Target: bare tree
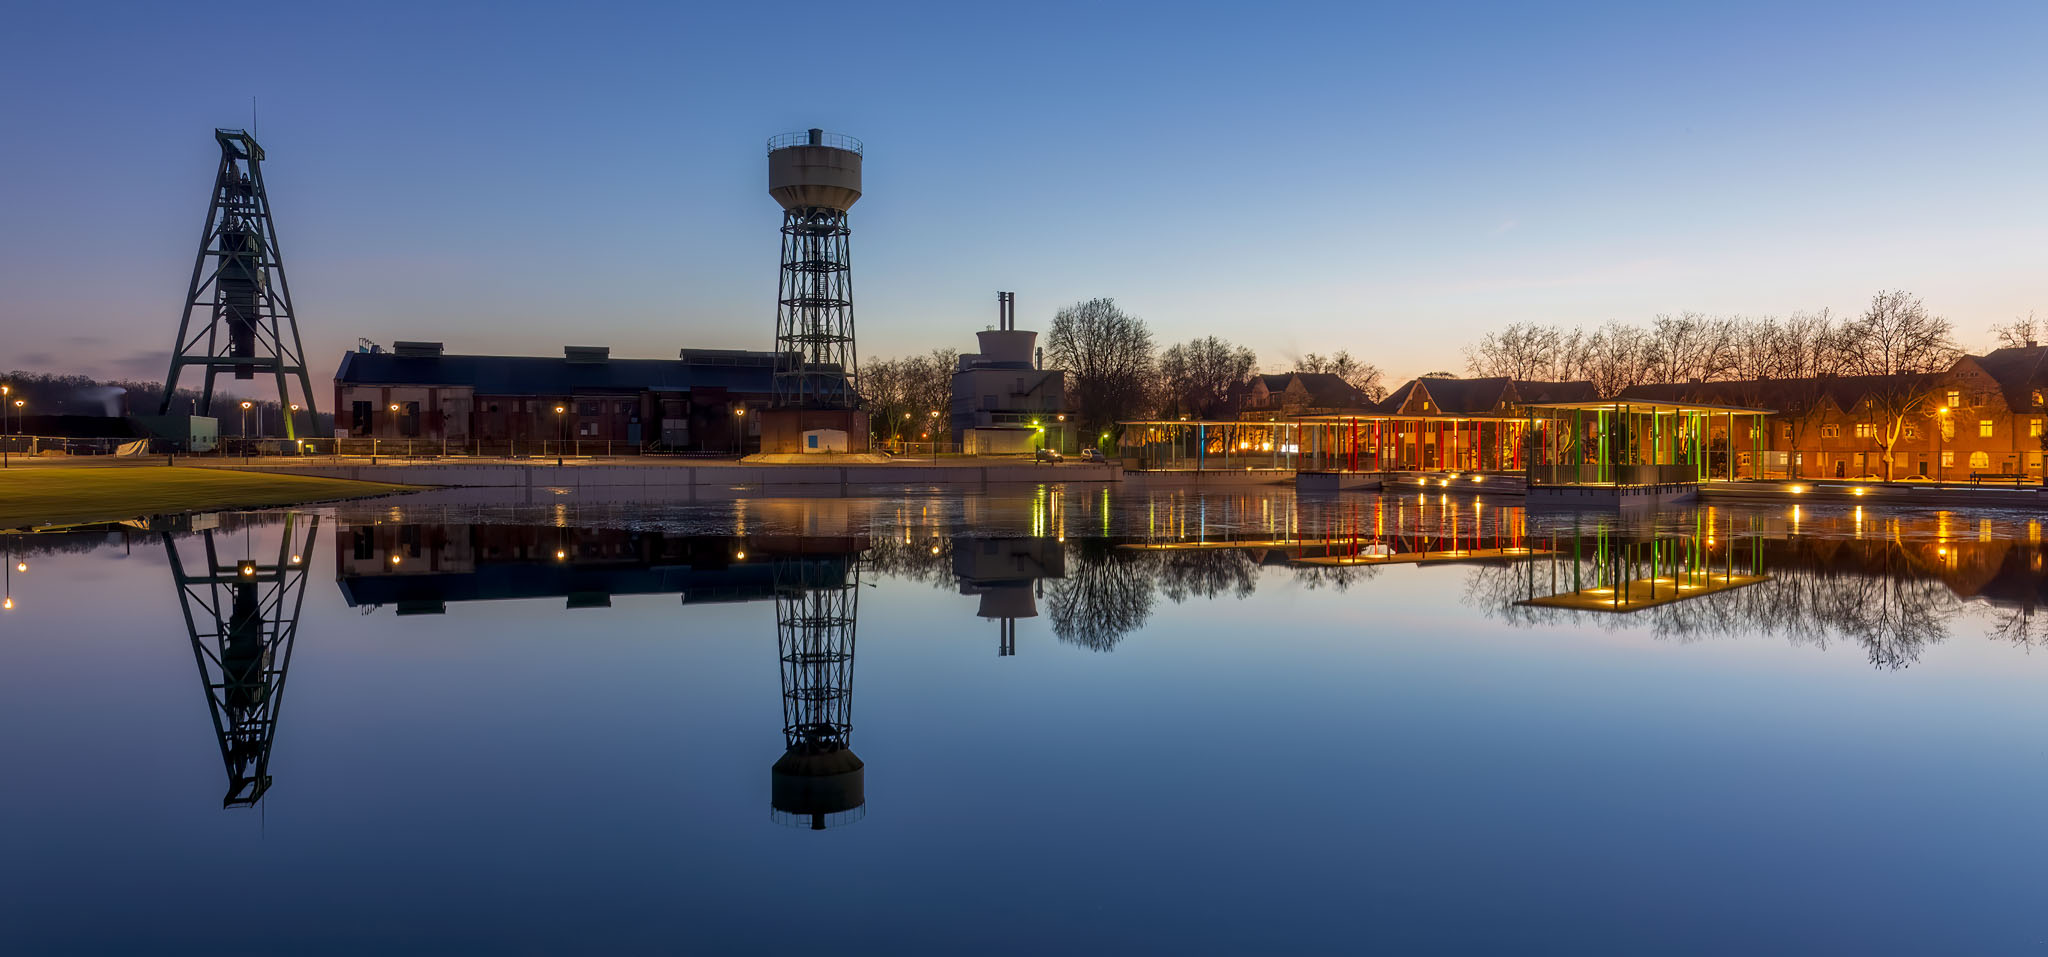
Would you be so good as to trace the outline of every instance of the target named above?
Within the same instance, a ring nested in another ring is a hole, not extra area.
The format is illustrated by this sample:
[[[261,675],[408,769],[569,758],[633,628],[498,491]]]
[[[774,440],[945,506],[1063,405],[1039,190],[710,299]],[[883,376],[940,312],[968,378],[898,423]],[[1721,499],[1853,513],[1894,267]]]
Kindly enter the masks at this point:
[[[1500,331],[1486,335],[1478,344],[1465,349],[1467,370],[1476,377],[1504,377],[1520,380],[1550,380],[1559,378],[1558,369],[1563,357],[1561,347],[1563,335],[1557,328],[1530,323],[1511,323]]]
[[[1347,350],[1340,350],[1333,355],[1326,357],[1313,353],[1305,354],[1295,368],[1296,372],[1334,374],[1365,395],[1369,400],[1377,401],[1386,395],[1382,371],[1375,365],[1355,359]]]
[[[1587,362],[1584,377],[1592,382],[1601,395],[1611,396],[1628,387],[1650,381],[1650,368],[1654,358],[1654,347],[1642,329],[1616,321],[1610,321],[1592,336],[1587,347]]]
[[[2048,331],[2048,324],[2036,319],[2035,313],[2031,311],[2023,318],[2016,317],[2011,323],[1994,325],[1991,329],[1999,348],[2022,348],[2037,345],[2043,337],[2043,333]]]
[[[1885,431],[1879,445],[1885,452],[1886,478],[1893,478],[1895,448],[1909,416],[1926,416],[1939,383],[1937,374],[1949,368],[1960,354],[1949,320],[1929,314],[1919,298],[1899,289],[1877,293],[1864,313],[1845,327],[1841,340],[1842,363],[1848,373],[1884,377],[1868,394],[1871,411],[1883,421]]]
[[[1162,414],[1184,414],[1197,417],[1209,417],[1227,412],[1232,395],[1257,372],[1256,356],[1250,348],[1232,344],[1213,335],[1168,347],[1159,358],[1158,373]]]
[[[1149,410],[1149,394],[1155,366],[1153,337],[1143,320],[1125,313],[1110,298],[1097,298],[1060,309],[1054,318],[1047,339],[1047,357],[1052,366],[1068,371],[1083,436],[1111,429],[1116,422],[1144,416]]]
[[[1661,314],[1655,317],[1644,341],[1645,349],[1641,359],[1648,381],[1670,383],[1710,381],[1727,377],[1732,366],[1733,322],[1688,311],[1675,315]]]
[[[1142,627],[1150,616],[1153,603],[1153,563],[1140,552],[1118,550],[1105,539],[1080,542],[1070,553],[1072,560],[1064,577],[1049,581],[1046,592],[1048,616],[1057,639],[1097,651],[1110,651],[1126,636]]]

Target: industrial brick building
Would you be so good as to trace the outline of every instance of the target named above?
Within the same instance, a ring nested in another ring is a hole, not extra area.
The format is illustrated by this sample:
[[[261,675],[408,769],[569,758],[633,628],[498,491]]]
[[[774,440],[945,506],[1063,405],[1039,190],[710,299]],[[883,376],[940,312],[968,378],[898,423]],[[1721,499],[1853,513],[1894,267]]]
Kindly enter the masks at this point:
[[[561,357],[449,355],[440,343],[401,342],[392,350],[348,353],[335,376],[336,438],[407,440],[515,452],[567,440],[588,449],[601,442],[612,452],[647,451],[733,452],[752,449],[757,443],[759,415],[773,400],[774,353],[733,350],[682,349],[677,359],[614,359],[604,347],[567,347]]]

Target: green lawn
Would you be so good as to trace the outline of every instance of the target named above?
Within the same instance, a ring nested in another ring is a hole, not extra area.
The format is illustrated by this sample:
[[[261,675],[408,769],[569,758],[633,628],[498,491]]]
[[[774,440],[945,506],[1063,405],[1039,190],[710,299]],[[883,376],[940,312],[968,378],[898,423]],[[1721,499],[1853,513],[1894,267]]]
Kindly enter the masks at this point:
[[[113,521],[196,510],[283,506],[336,499],[365,497],[407,490],[407,486],[314,477],[220,470],[209,468],[155,467],[69,468],[45,466],[0,470],[0,529]]]

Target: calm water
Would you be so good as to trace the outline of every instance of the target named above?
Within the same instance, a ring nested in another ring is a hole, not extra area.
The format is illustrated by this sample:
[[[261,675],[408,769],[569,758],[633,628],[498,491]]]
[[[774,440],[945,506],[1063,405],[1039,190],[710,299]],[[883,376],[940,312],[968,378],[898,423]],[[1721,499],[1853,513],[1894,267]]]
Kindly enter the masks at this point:
[[[1634,517],[1534,513],[1481,499],[1053,490],[652,503],[404,498],[332,509],[200,517],[179,528],[8,538],[9,609],[0,618],[0,816],[0,948],[14,952],[1094,952],[2039,953],[2048,937],[2040,896],[2048,863],[2048,624],[2031,613],[2048,592],[2039,519],[2010,513],[1705,508]]]

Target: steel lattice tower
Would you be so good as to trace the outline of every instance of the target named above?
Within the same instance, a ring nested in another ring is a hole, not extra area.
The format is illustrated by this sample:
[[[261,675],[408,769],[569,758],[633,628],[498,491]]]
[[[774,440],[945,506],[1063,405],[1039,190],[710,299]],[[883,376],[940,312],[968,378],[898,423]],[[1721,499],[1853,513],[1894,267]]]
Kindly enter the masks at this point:
[[[772,768],[771,804],[779,819],[816,830],[857,820],[864,803],[864,764],[850,749],[852,683],[859,584],[859,557],[855,555],[826,561],[813,558],[787,559],[776,568],[775,591],[786,751]]]
[[[813,130],[774,137],[768,143],[770,193],[784,208],[776,333],[775,403],[778,408],[821,409],[852,409],[860,407],[854,384],[856,357],[850,265],[848,211],[861,196],[862,144],[854,138]]]
[[[163,540],[212,716],[228,780],[223,808],[254,806],[271,786],[268,766],[291,653],[305,593],[306,571],[318,531],[318,517],[312,517],[300,542],[294,518],[286,518],[274,563],[260,563],[253,558],[222,562],[212,530],[204,533],[203,569],[188,572],[173,534],[166,531]]]
[[[183,308],[159,414],[169,414],[181,372],[187,365],[203,368],[202,398],[196,414],[211,415],[215,376],[229,370],[237,380],[250,380],[261,372],[275,377],[287,438],[296,438],[295,416],[290,410],[288,377],[297,377],[304,409],[311,422],[316,405],[279,249],[274,221],[262,178],[263,149],[243,130],[216,129],[221,157],[198,253]]]

